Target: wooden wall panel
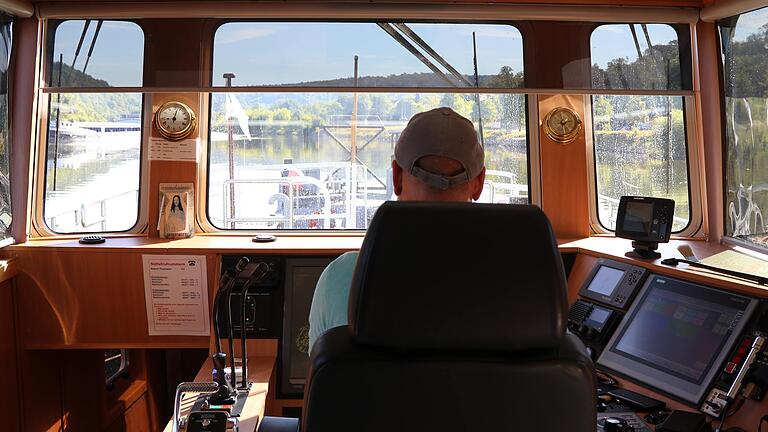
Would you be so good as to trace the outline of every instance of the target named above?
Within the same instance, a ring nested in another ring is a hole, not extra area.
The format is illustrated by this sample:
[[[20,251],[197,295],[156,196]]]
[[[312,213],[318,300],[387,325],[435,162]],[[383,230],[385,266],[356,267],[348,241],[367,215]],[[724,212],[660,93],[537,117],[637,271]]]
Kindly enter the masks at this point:
[[[10,104],[11,109],[9,113],[11,136],[10,170],[11,184],[12,236],[18,241],[26,241],[28,231],[28,204],[30,192],[30,163],[31,153],[30,148],[33,138],[33,117],[35,108],[37,67],[36,61],[38,28],[39,23],[36,17],[19,19],[14,22],[13,54],[11,59]]]
[[[705,170],[702,174],[706,181],[706,194],[705,198],[708,233],[709,239],[719,241],[724,233],[724,199],[724,162],[723,153],[724,145],[723,138],[721,81],[716,26],[712,23],[698,22],[696,29],[698,48],[698,67],[700,78],[699,82],[698,105],[701,109],[701,124],[703,132]]]
[[[0,283],[0,401],[0,419],[3,419],[3,430],[10,432],[16,432],[21,430],[20,416],[19,389],[19,381],[17,361],[17,348],[14,319],[13,281],[9,280]]]
[[[192,183],[194,188],[197,189],[197,163],[180,161],[149,161],[149,191],[148,195],[149,203],[149,222],[148,231],[150,237],[158,237],[159,199],[159,183]],[[190,135],[189,139],[198,139],[201,128],[201,106],[199,94],[181,93],[164,93],[151,95],[152,114],[164,103],[174,100],[184,102],[197,114],[198,128]],[[158,138],[159,136],[152,127],[151,138]],[[195,200],[198,200],[198,191],[195,189]],[[202,151],[202,147],[198,146],[198,151]]]
[[[584,130],[574,141],[565,145],[557,143],[548,138],[540,124],[542,199],[542,208],[549,218],[558,238],[580,238],[589,236],[589,191],[587,167],[587,148]],[[539,100],[539,116],[543,120],[548,112],[557,107],[566,106],[578,113],[583,121],[584,117],[584,96],[570,95],[555,95],[553,96],[542,96]]]
[[[176,336],[148,336],[148,330],[144,292],[143,269],[141,254],[129,251],[105,253],[94,250],[63,252],[48,250],[37,250],[19,254],[19,265],[21,273],[18,277],[19,334],[22,345],[28,348],[53,348],[76,347],[82,348],[113,347],[208,347],[208,337]],[[211,301],[217,267],[216,256],[210,253],[207,257],[209,294]]]

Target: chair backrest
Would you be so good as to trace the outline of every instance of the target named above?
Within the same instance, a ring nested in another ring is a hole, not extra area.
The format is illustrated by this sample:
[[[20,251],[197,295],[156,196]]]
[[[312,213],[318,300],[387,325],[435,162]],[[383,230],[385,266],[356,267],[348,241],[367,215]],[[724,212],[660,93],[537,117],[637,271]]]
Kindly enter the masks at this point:
[[[566,284],[562,263],[551,226],[542,211],[533,206],[450,203],[387,202],[379,208],[370,226],[358,258],[349,298],[349,326],[335,328],[320,337],[313,348],[311,367],[305,393],[303,431],[369,431],[406,430],[475,431],[482,430],[595,431],[596,427],[593,366],[580,340],[565,332]]]

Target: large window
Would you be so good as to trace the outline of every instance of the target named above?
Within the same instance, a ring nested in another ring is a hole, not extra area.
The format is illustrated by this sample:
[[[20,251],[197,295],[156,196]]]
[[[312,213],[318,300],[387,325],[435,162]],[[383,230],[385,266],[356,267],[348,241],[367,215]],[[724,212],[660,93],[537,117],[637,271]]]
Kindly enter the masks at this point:
[[[12,18],[0,14],[0,239],[4,239],[10,236],[11,212],[10,181],[10,144],[9,121],[9,65],[12,48]]]
[[[396,140],[410,118],[418,112],[447,105],[473,121],[485,147],[488,175],[481,202],[528,203],[528,170],[525,95],[503,91],[522,87],[522,39],[518,30],[510,25],[389,23],[268,23],[236,22],[220,26],[214,40],[213,85],[222,87],[221,92],[212,94],[211,105],[207,208],[210,222],[219,229],[365,229],[379,204],[393,197],[390,165]],[[237,87],[250,87],[247,93]]]
[[[58,233],[124,231],[131,229],[138,221],[140,173],[141,119],[143,96],[139,93],[111,92],[110,87],[142,87],[144,35],[140,27],[132,22],[94,20],[69,20],[52,24],[54,35],[48,46],[48,118],[43,215],[48,229]]]
[[[764,249],[768,249],[768,8],[743,14],[720,22],[721,42],[723,54],[726,129],[725,158],[726,165],[725,180],[725,209],[726,235],[737,238]]]
[[[596,95],[592,97],[592,119],[598,220],[601,225],[610,230],[615,229],[618,201],[624,195],[664,197],[675,200],[673,231],[679,232],[688,227],[691,215],[684,107],[684,97],[664,94],[668,91],[684,89],[687,76],[681,70],[681,58],[677,32],[672,26],[661,24],[613,24],[596,27],[591,39],[592,77],[593,89],[654,90],[659,94],[646,94]]]

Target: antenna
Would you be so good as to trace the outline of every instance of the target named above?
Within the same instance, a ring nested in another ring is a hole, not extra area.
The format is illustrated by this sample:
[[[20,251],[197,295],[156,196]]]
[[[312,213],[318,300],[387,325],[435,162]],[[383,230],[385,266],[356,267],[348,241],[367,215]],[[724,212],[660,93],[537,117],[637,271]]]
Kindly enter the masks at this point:
[[[71,68],[74,69],[75,65],[75,64],[80,53],[81,48],[88,29],[90,25],[91,21],[90,19],[87,19],[84,24],[82,32],[77,46]]]
[[[479,81],[477,59],[476,34],[473,30],[472,36],[473,42],[473,59],[474,69],[475,87],[479,89]],[[479,93],[475,93],[476,98],[476,102],[478,113],[478,121],[480,137],[481,145],[484,149],[484,137],[482,117],[480,101],[480,97]]]
[[[99,20],[97,24],[97,26],[88,52],[86,61],[82,72],[85,74],[87,68],[97,39],[103,23],[103,20]]]

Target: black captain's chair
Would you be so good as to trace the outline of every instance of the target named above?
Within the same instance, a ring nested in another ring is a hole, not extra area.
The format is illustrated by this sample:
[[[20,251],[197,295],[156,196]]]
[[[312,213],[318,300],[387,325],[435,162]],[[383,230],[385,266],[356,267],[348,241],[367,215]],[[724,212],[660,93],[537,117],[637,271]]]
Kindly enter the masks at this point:
[[[593,365],[581,341],[566,332],[566,282],[562,262],[549,221],[540,209],[532,206],[455,203],[388,202],[380,207],[370,226],[359,255],[351,287],[348,326],[333,328],[318,339],[311,352],[311,367],[305,391],[302,431],[373,431],[572,431],[595,432],[596,420]]]

